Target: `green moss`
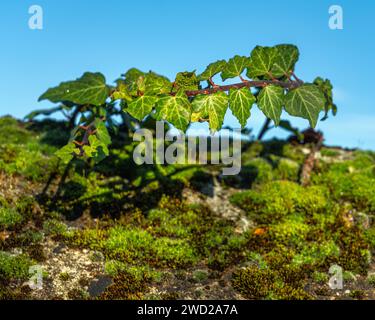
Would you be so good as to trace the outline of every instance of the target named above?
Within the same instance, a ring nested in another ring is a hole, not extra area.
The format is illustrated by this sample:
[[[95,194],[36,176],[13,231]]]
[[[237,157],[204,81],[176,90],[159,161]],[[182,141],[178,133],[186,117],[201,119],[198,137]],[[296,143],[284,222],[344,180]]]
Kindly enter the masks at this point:
[[[329,279],[329,275],[327,273],[316,271],[314,271],[312,275],[312,277],[313,281],[319,284],[324,284],[328,283]]]
[[[59,274],[59,278],[60,280],[65,282],[70,280],[71,278],[70,274],[67,272],[62,272]]]
[[[334,259],[337,259],[340,254],[340,248],[332,241],[328,241],[321,243],[316,243],[314,242],[303,248],[301,252],[294,256],[292,263],[298,266],[313,266],[315,267],[325,265],[327,260],[330,261],[334,261]]]
[[[54,219],[49,219],[43,222],[43,231],[48,235],[64,235],[68,232],[68,228],[66,224],[61,221]]]
[[[145,230],[138,228],[125,228],[120,226],[116,226],[107,231],[99,230],[85,230],[77,234],[73,238],[73,244],[87,246],[95,250],[100,250],[110,257],[117,258],[124,262],[133,263],[137,261],[150,263],[156,266],[161,266],[180,267],[186,265],[194,264],[198,258],[196,253],[190,244],[186,240],[163,237],[156,238],[151,234]]]
[[[6,252],[0,251],[0,278],[7,280],[15,280],[17,279],[22,280],[26,280],[29,276],[29,268],[32,264],[32,261],[25,255],[12,255]]]
[[[373,186],[375,182],[375,173],[374,175],[375,162],[373,154],[365,152],[355,152],[353,155],[355,159],[332,164],[325,170],[317,174],[313,175],[312,179],[313,183],[327,186],[330,191],[330,195],[334,200],[341,201],[347,201],[353,204],[356,209],[366,212],[373,212],[375,209],[375,190]]]
[[[371,286],[375,287],[375,274],[369,274],[367,277],[367,281]]]
[[[301,245],[305,241],[308,234],[311,228],[306,222],[303,215],[292,215],[284,220],[278,224],[271,225],[269,229],[269,233],[273,240],[286,245],[290,245],[297,246]]]
[[[23,219],[22,215],[12,208],[0,207],[0,230],[3,229],[7,229],[15,227],[23,221]]]
[[[274,171],[274,175],[276,179],[283,180],[298,181],[300,167],[298,163],[292,160],[285,158],[281,158],[277,161],[277,165]]]
[[[320,151],[321,155],[327,157],[336,157],[340,155],[340,152],[337,150],[329,148],[323,147]]]
[[[203,282],[207,280],[209,275],[208,274],[206,271],[201,270],[197,270],[195,271],[194,271],[193,275],[193,279],[197,282]]]
[[[254,158],[242,164],[241,175],[249,184],[258,184],[267,182],[272,180],[273,178],[272,166],[268,161],[262,158]]]
[[[231,202],[246,210],[248,214],[259,222],[264,223],[269,223],[282,218],[289,214],[296,213],[303,213],[308,215],[323,212],[329,208],[329,202],[327,198],[326,188],[314,186],[305,188],[293,182],[287,181],[274,181],[263,185],[256,189],[234,194],[231,198]]]
[[[375,250],[375,225],[370,228],[364,231],[364,236],[365,240],[369,245],[372,250]]]

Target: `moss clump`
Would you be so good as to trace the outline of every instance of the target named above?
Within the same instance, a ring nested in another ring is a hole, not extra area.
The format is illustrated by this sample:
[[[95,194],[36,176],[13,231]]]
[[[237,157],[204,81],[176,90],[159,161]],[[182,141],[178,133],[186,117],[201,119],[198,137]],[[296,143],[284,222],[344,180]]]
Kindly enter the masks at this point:
[[[339,257],[340,253],[340,248],[332,241],[326,241],[328,242],[318,243],[314,242],[304,247],[301,252],[295,255],[292,261],[293,264],[299,266],[308,266],[313,267],[311,266],[317,267],[325,265],[327,260],[333,261]]]
[[[303,215],[299,215],[295,214],[288,217],[280,223],[271,225],[269,228],[269,234],[273,241],[283,244],[297,247],[304,243],[311,228],[307,222]]]
[[[49,219],[43,222],[43,231],[48,235],[53,235],[55,236],[60,235],[64,235],[68,232],[68,228],[66,224],[59,220],[55,219]]]
[[[70,274],[67,272],[62,272],[59,274],[59,278],[60,280],[65,282],[70,280],[71,278]]]
[[[273,177],[272,165],[266,160],[262,158],[255,158],[248,161],[242,165],[241,174],[242,178],[249,184],[258,184],[267,182],[272,181]]]
[[[369,274],[367,277],[367,281],[371,286],[375,287],[375,274]]]
[[[297,162],[294,161],[287,158],[281,158],[277,160],[277,165],[274,171],[274,177],[280,180],[298,181],[300,166]]]
[[[114,256],[126,257],[126,260],[133,260],[133,259],[150,261],[156,265],[165,265],[174,267],[187,265],[195,263],[197,260],[197,255],[191,247],[188,242],[178,239],[173,239],[165,237],[155,238],[145,230],[135,228],[129,229],[120,227],[116,227],[109,230],[108,237],[104,244],[104,249]]]
[[[327,194],[325,188],[314,186],[305,188],[293,182],[287,181],[274,181],[263,185],[256,189],[234,194],[231,198],[231,202],[246,210],[247,213],[261,223],[271,223],[284,217],[289,214],[296,213],[311,215],[315,213],[322,213],[329,208],[329,202],[327,199]]]
[[[143,293],[147,287],[146,285],[148,280],[147,278],[138,278],[133,274],[126,272],[121,272],[114,277],[112,284],[96,299],[103,300],[116,300],[120,299],[131,300],[138,300],[143,298]]]
[[[0,207],[0,230],[3,229],[7,229],[15,227],[23,221],[23,219],[22,215],[15,210],[15,209],[3,207]]]
[[[25,255],[13,255],[6,252],[0,251],[0,279],[7,280],[26,280],[29,276],[29,268],[32,264],[32,261]]]
[[[302,274],[301,270],[288,266],[275,270],[268,268],[261,269],[256,266],[251,266],[247,268],[239,270],[233,275],[233,286],[248,299],[285,299],[296,300],[309,299],[312,297],[302,289],[305,283]]]
[[[322,171],[312,176],[312,182],[315,184],[324,185],[329,189],[331,198],[337,201],[346,201],[351,203],[358,210],[366,212],[371,212],[375,211],[375,190],[373,186],[375,182],[375,161],[372,153],[360,152],[355,152],[353,160],[346,161],[332,164]]]
[[[324,284],[328,283],[329,279],[329,275],[327,273],[316,271],[314,271],[312,275],[312,277],[313,281],[319,284]]]
[[[323,147],[320,151],[321,155],[327,157],[336,157],[340,155],[340,152],[337,150],[330,148]]]

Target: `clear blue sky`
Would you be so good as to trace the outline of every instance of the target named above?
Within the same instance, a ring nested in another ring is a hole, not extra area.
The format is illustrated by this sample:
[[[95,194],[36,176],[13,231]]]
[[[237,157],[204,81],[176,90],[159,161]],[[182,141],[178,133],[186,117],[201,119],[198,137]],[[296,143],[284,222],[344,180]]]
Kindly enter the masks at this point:
[[[49,102],[37,102],[38,96],[48,88],[64,80],[74,79],[86,71],[101,71],[110,83],[130,67],[156,71],[172,78],[177,72],[196,69],[201,72],[208,63],[237,54],[248,55],[255,45],[272,45],[280,43],[292,43],[298,45],[302,54],[295,73],[305,80],[312,80],[318,75],[331,79],[335,87],[335,100],[339,108],[338,116],[319,123],[318,128],[324,131],[327,144],[375,149],[374,63],[375,1],[369,0],[318,0],[214,1],[178,1],[62,0],[43,0],[23,1],[5,0],[0,2],[0,89],[0,113],[23,117],[32,109],[51,107]],[[28,7],[34,4],[41,5],[44,10],[44,29],[40,31],[28,29]],[[344,30],[329,30],[328,25],[328,7],[333,4],[342,5],[344,12]],[[257,131],[264,119],[255,109],[247,125]],[[237,127],[237,122],[229,112],[226,117],[225,124]],[[306,121],[293,119],[295,124],[302,128],[308,125]],[[271,132],[269,136],[285,136],[279,129]]]

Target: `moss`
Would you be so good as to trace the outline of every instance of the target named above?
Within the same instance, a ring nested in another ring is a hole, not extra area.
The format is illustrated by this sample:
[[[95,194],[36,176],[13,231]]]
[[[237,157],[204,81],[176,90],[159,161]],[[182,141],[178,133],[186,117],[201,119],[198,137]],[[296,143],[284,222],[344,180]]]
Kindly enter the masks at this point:
[[[281,158],[277,161],[277,165],[274,171],[274,175],[276,179],[283,180],[298,181],[299,175],[300,165],[296,162],[292,160],[285,158]]]
[[[0,251],[0,278],[7,280],[26,280],[29,276],[29,267],[32,265],[32,261],[25,255],[13,255],[6,252]]]
[[[320,151],[321,155],[327,157],[336,157],[340,155],[340,152],[337,150],[331,148],[323,147]]]
[[[367,281],[371,286],[375,287],[375,274],[369,274],[367,277]]]
[[[336,232],[334,235],[335,240],[339,245],[341,250],[339,259],[337,263],[345,270],[353,272],[357,274],[366,274],[369,265],[371,261],[371,254],[368,243],[365,240],[362,230],[354,226],[350,228],[343,226],[336,230]]]
[[[334,261],[339,257],[340,253],[340,249],[337,244],[332,241],[328,241],[321,243],[312,243],[303,248],[301,252],[295,255],[292,262],[294,265],[301,266],[312,266],[316,267],[326,265],[327,261]]]
[[[352,272],[348,271],[345,270],[343,273],[343,281],[346,282],[351,283],[349,282],[354,282],[356,281],[356,277]]]
[[[137,278],[134,274],[130,274],[126,272],[121,272],[114,277],[113,282],[98,298],[100,300],[120,300],[118,299],[127,300],[137,300],[142,299],[145,292],[147,288],[147,279],[141,279]]]
[[[67,272],[62,272],[59,274],[59,278],[60,280],[65,282],[70,280],[71,278],[70,274]]]
[[[310,230],[310,226],[307,224],[303,215],[292,215],[284,220],[280,223],[276,224],[270,226],[269,231],[271,238],[278,243],[282,243],[286,245],[299,246],[305,241]]]
[[[352,203],[355,208],[361,211],[368,212],[373,212],[375,209],[375,189],[372,187],[375,181],[375,176],[374,171],[375,161],[373,155],[365,152],[357,152],[353,154],[355,159],[333,164],[327,167],[327,169],[320,173],[312,175],[312,181],[313,183],[327,186],[330,192],[330,196],[335,200],[340,201],[346,201]]]
[[[196,270],[195,272],[194,270],[193,277],[194,281],[199,282],[203,282],[207,280],[209,275],[208,274],[206,271],[200,270]]]
[[[289,214],[296,213],[303,213],[309,215],[323,212],[329,208],[329,202],[327,198],[327,193],[325,188],[316,186],[308,187],[304,188],[293,182],[287,181],[277,181],[264,184],[256,189],[234,194],[230,199],[232,203],[237,205],[245,210],[252,217],[260,223],[270,223],[279,220]]]
[[[105,253],[108,257],[117,258],[125,262],[132,263],[136,261],[147,262],[157,266],[163,266],[178,267],[193,264],[197,261],[197,254],[186,240],[163,237],[156,238],[151,234],[145,230],[138,228],[127,228],[116,226],[106,231],[98,229],[96,230],[86,230],[77,234],[73,238],[73,242],[77,245],[87,246],[94,250],[99,250]]]
[[[364,231],[364,238],[365,240],[369,245],[372,250],[375,250],[375,226],[372,226],[372,227]]]
[[[314,271],[312,275],[312,277],[313,281],[319,284],[324,284],[328,283],[329,279],[329,275],[327,273],[316,271]]]
[[[242,164],[241,175],[244,180],[249,184],[258,184],[267,182],[272,180],[273,178],[272,166],[268,161],[262,158],[254,158]]]
[[[302,275],[302,271],[298,269],[289,266],[285,266],[279,270],[275,270],[268,268],[261,269],[256,266],[251,266],[245,269],[241,269],[234,273],[232,283],[233,281],[233,287],[241,293],[245,298],[252,299],[289,299],[293,300],[304,299],[310,299],[311,297],[308,293],[303,290],[305,282]]]
[[[352,299],[362,300],[365,296],[365,292],[362,290],[352,290],[350,293],[350,297],[354,298]]]
[[[43,231],[48,235],[64,235],[68,232],[68,228],[66,224],[56,219],[49,219],[43,222]]]
[[[7,229],[15,227],[23,221],[23,219],[22,215],[15,210],[15,209],[3,207],[0,207],[0,230],[3,229]]]

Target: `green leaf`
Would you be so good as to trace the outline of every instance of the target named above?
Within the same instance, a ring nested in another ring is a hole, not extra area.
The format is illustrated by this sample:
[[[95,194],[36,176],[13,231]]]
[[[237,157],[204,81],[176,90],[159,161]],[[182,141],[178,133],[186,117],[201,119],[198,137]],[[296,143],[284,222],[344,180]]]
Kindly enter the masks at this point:
[[[127,89],[131,95],[137,95],[137,91],[139,90],[138,83],[139,85],[139,80],[144,78],[145,74],[145,73],[140,70],[136,68],[131,68],[123,75],[124,79],[120,79],[116,82],[123,81],[127,87]]]
[[[95,119],[95,123],[96,135],[99,140],[104,144],[107,146],[110,144],[111,144],[111,138],[108,132],[107,128],[105,124],[102,120],[98,119]]]
[[[93,158],[95,162],[99,162],[109,155],[109,153],[108,146],[95,135],[90,135],[88,141],[89,139],[89,145],[82,146],[86,156],[90,158]]]
[[[254,79],[263,76],[270,77],[270,73],[276,58],[277,53],[277,49],[274,47],[268,47],[256,46],[252,52],[250,57],[250,61],[247,73],[247,77]]]
[[[73,158],[75,154],[79,154],[79,151],[75,144],[72,142],[69,143],[60,149],[55,152],[55,155],[60,158],[63,163],[66,164],[70,162]]]
[[[224,60],[221,60],[217,61],[208,65],[204,72],[200,74],[198,78],[199,78],[200,81],[207,80],[211,78],[217,74],[223,71],[223,70],[226,65],[226,61]]]
[[[58,102],[69,101],[78,104],[89,104],[98,106],[104,104],[109,94],[109,89],[105,82],[105,77],[100,73],[94,73],[86,72],[82,77],[78,79],[73,81],[63,82],[58,86],[53,88],[48,89],[44,94],[40,96],[39,101],[47,99],[54,103]]]
[[[194,112],[200,114],[202,118],[208,118],[210,128],[212,132],[214,132],[220,129],[222,125],[226,111],[228,107],[228,95],[220,91],[209,95],[200,95],[196,96],[192,103],[193,108]]]
[[[333,99],[333,87],[329,79],[322,79],[321,77],[318,77],[314,80],[314,84],[318,86],[323,93],[326,101],[325,102],[324,111],[325,109],[325,114],[323,118],[320,120],[322,121],[326,120],[328,117],[328,113],[331,109],[332,114],[335,116],[337,112],[337,106],[334,104]]]
[[[280,119],[284,102],[284,90],[282,87],[273,85],[268,85],[261,90],[258,96],[257,104],[264,114],[269,118],[273,120],[276,126],[278,126],[280,122]]]
[[[199,88],[199,84],[200,82],[195,73],[195,71],[191,72],[180,72],[176,75],[175,82],[174,81],[176,90],[174,91],[183,90],[183,91],[198,90]]]
[[[225,66],[221,74],[221,77],[223,81],[229,78],[232,78],[240,76],[244,70],[244,69],[248,67],[249,63],[249,59],[248,57],[240,56],[236,55],[235,57],[231,58]]]
[[[124,100],[128,102],[133,100],[132,99],[131,93],[128,86],[125,82],[124,80],[120,79],[116,81],[117,83],[116,91],[114,93],[113,91],[112,98],[114,100]]]
[[[151,112],[157,100],[156,96],[144,95],[137,98],[128,104],[128,106],[125,111],[126,111],[132,116],[137,119],[141,121],[142,120]]]
[[[297,47],[293,45],[284,44],[275,46],[277,53],[275,57],[273,66],[271,70],[271,73],[274,77],[279,78],[290,74],[294,69],[295,65],[298,60],[299,56],[299,51]]]
[[[231,89],[229,93],[229,107],[235,116],[239,121],[242,127],[245,127],[247,121],[251,114],[250,110],[252,106],[256,100],[254,96],[248,88],[242,88],[240,89]]]
[[[172,83],[169,80],[169,79],[163,76],[157,74],[151,71],[149,73],[145,75],[144,80],[144,92],[149,95],[167,94],[167,93],[171,92],[172,87]]]
[[[285,105],[285,109],[290,115],[304,118],[309,120],[310,126],[314,128],[316,126],[320,111],[324,110],[325,100],[324,95],[320,89],[316,85],[312,84],[305,84],[295,89],[290,91],[286,96]]]
[[[179,90],[175,96],[166,95],[162,97],[157,101],[156,108],[156,116],[157,120],[165,120],[172,124],[177,128],[183,131],[185,131],[188,126],[190,122],[191,114],[191,105],[186,95],[183,90]]]

